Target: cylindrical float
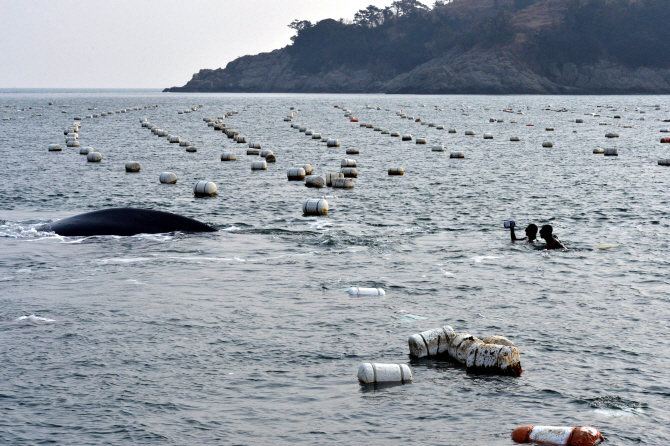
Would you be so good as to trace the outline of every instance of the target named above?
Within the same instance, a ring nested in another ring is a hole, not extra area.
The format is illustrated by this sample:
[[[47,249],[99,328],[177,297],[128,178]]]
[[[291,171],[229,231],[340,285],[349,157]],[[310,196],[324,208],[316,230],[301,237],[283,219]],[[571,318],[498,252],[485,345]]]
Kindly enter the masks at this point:
[[[289,181],[299,181],[304,180],[306,176],[306,171],[302,168],[292,168],[287,170],[287,176]]]
[[[670,143],[670,137],[665,137],[667,138],[663,138],[659,141],[662,143]]]
[[[197,148],[194,146],[190,146],[185,149],[186,151],[187,152],[192,153],[197,152]]]
[[[298,167],[302,167],[305,171],[306,175],[311,175],[313,171],[313,169],[311,165],[310,164],[306,164]]]
[[[618,156],[618,149],[616,148],[608,148],[604,150],[604,156]]]
[[[593,153],[596,154],[604,154],[605,150],[602,148],[595,148],[594,150],[593,148]]]
[[[328,139],[327,142],[327,146],[330,147],[339,147],[340,145],[340,143],[338,139]]]
[[[520,137],[516,136],[512,136],[511,138],[510,136],[510,141],[516,142],[520,141]]]
[[[160,183],[165,184],[174,184],[176,183],[178,179],[176,175],[174,173],[170,172],[164,172],[160,174],[159,179]]]
[[[388,169],[388,175],[396,175],[394,176],[400,175],[404,175],[404,169],[401,167],[393,167]]]
[[[611,132],[604,135],[608,138],[617,138],[620,136],[616,133]]]
[[[319,133],[315,133],[312,135],[312,139],[318,140],[322,138],[321,134]]]
[[[359,367],[357,376],[361,384],[392,383],[412,383],[412,376],[411,371],[407,365],[403,364],[391,364],[365,363]]]
[[[186,147],[191,146],[191,142],[189,141],[180,141],[179,146],[182,147]]]
[[[307,131],[308,129],[309,131],[309,128],[304,126],[299,128],[299,132],[303,133]]]
[[[356,161],[352,159],[342,159],[341,162],[341,166],[342,168],[347,167],[356,167]]]
[[[402,141],[411,141],[412,139],[412,135],[408,134],[406,134],[402,136]]]
[[[125,171],[128,172],[139,172],[141,168],[140,163],[138,162],[127,162],[125,165]]]
[[[604,438],[598,430],[592,427],[566,427],[544,426],[520,426],[514,430],[511,436],[514,441],[520,443],[538,443],[555,445],[578,446],[594,446],[604,441]]]
[[[359,154],[359,149],[357,148],[350,148],[346,150],[346,154]]]
[[[431,151],[436,152],[441,152],[445,151],[445,149],[443,145],[439,145],[437,146],[433,146],[431,149]]]
[[[102,158],[102,157],[101,153],[97,152],[89,152],[87,155],[87,161],[90,162],[100,162]]]
[[[408,343],[410,351],[410,355],[417,358],[440,355],[446,352],[451,339],[456,336],[454,331],[451,326],[444,326],[442,327],[415,334],[408,338]]]
[[[327,215],[328,211],[328,202],[324,199],[307,199],[303,204],[302,210],[304,215],[323,216]]]
[[[220,158],[222,162],[223,161],[234,161],[237,159],[235,153],[222,153]]]
[[[348,289],[348,294],[354,296],[385,296],[385,291],[381,288],[370,288],[352,287]]]
[[[326,176],[326,186],[331,187],[332,187],[333,182],[337,179],[344,179],[344,175],[341,173],[327,173]]]
[[[493,139],[493,135],[489,133],[485,133],[483,137],[485,139]]]
[[[262,149],[261,144],[262,143],[256,142],[250,142],[248,146],[249,148],[254,149]]]
[[[425,138],[416,138],[416,144],[423,144],[425,145],[427,143]]]
[[[251,163],[251,169],[252,171],[263,170],[267,170],[267,165],[266,161],[255,161]]]
[[[341,168],[341,172],[344,176],[346,178],[357,178],[357,173],[358,175],[357,169],[352,167]]]
[[[332,180],[331,185],[333,188],[348,189],[354,188],[354,180],[351,178],[337,178]]]
[[[172,143],[180,143],[181,141],[181,140],[180,136],[173,135],[169,138],[169,142]]]
[[[257,149],[247,149],[246,154],[249,155],[259,155],[260,151]]]
[[[398,132],[393,132],[389,135],[392,137],[400,137],[400,133]]]
[[[88,155],[88,153],[93,152],[93,151],[92,147],[81,147],[79,153],[81,155]]]
[[[323,177],[315,175],[310,175],[305,177],[305,183],[306,187],[321,188],[325,186],[325,181]]]
[[[276,161],[276,155],[272,153],[270,153],[266,155],[265,159],[267,163],[275,163]]]
[[[196,196],[209,196],[217,194],[217,188],[215,183],[207,181],[199,181],[194,184],[193,191]]]
[[[448,131],[448,133],[457,133],[457,130],[454,128],[450,128]]]
[[[61,145],[57,144],[49,144],[48,149],[48,151],[62,151],[62,149]]]
[[[575,123],[582,123],[584,122],[583,119],[577,119],[576,118]]]
[[[237,143],[248,143],[247,137],[245,136],[237,136]]]
[[[469,131],[465,131],[465,135],[468,136],[474,136],[475,134],[475,132],[471,130],[467,130]]]
[[[545,148],[551,148],[553,147],[553,143],[549,141],[546,141],[542,143],[542,147]]]

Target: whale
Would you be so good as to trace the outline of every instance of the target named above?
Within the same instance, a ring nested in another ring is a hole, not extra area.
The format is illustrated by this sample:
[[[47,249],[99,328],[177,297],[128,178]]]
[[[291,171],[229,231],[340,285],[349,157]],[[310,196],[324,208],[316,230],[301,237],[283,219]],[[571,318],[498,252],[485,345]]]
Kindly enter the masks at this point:
[[[190,218],[166,212],[153,210],[132,208],[112,208],[85,213],[42,225],[36,228],[38,231],[53,232],[62,236],[102,236],[106,235],[121,236],[130,236],[140,234],[168,233],[177,231],[198,233],[207,232],[213,232],[217,230],[208,225]]]

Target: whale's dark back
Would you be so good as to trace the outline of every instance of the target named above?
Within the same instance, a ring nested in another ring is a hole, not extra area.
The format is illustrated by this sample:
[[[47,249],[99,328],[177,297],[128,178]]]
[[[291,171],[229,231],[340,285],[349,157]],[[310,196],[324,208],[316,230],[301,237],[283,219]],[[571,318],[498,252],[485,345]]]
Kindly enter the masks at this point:
[[[75,216],[61,220],[39,227],[38,230],[47,231],[53,231],[62,236],[96,236],[105,235],[130,236],[142,233],[165,233],[178,231],[189,232],[212,232],[217,230],[205,224],[193,219],[166,212],[151,210],[128,208],[115,208],[96,211]]]

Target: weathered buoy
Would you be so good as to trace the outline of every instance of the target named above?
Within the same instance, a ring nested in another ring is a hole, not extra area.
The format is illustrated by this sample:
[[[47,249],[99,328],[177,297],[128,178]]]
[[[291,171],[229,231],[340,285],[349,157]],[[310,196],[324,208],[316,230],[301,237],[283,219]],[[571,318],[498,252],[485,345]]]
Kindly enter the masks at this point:
[[[274,153],[270,150],[262,150],[259,152],[259,156],[263,158],[264,158],[268,155]]]
[[[577,119],[576,118],[575,123],[582,123],[584,122],[583,119]]]
[[[306,175],[311,175],[313,171],[312,167],[310,164],[306,164],[301,166],[305,171]]]
[[[48,149],[48,151],[62,151],[62,149],[61,145],[57,144],[49,144]]]
[[[538,443],[554,445],[577,446],[594,446],[604,441],[604,438],[598,430],[592,427],[565,427],[543,426],[520,426],[513,431],[511,437],[515,442],[522,443]]]
[[[425,144],[427,143],[425,138],[416,138],[416,144]]]
[[[357,173],[358,175],[357,169],[352,167],[341,168],[341,172],[344,176],[346,178],[357,178]]]
[[[217,187],[215,183],[207,181],[199,181],[194,184],[193,191],[196,196],[209,196],[217,194]]]
[[[164,172],[160,174],[159,179],[160,183],[165,184],[174,184],[176,183],[178,179],[176,175],[174,173],[170,172]]]
[[[402,136],[402,141],[411,141],[413,139],[411,134],[406,134]]]
[[[220,158],[222,162],[223,161],[234,161],[237,159],[235,153],[222,153]]]
[[[444,146],[443,145],[439,145],[437,146],[433,146],[431,150],[431,151],[436,152],[444,152],[445,150]]]
[[[445,130],[445,126],[443,125],[439,125],[435,128],[438,130]]]
[[[357,148],[350,148],[346,150],[346,154],[359,154],[359,149]]]
[[[248,143],[247,137],[246,136],[242,136],[238,135],[236,139],[236,142],[239,143]]]
[[[471,130],[467,130],[469,131],[465,131],[465,135],[468,136],[474,136],[475,134],[475,132]]]
[[[257,149],[247,149],[246,154],[249,155],[259,155],[260,151]]]
[[[450,153],[450,158],[464,158],[464,152],[462,151],[455,151]]]
[[[249,148],[254,149],[262,149],[261,144],[262,143],[256,142],[250,142],[248,146]]]
[[[306,187],[321,188],[325,186],[325,181],[323,177],[315,175],[308,175],[305,179],[305,183]]]
[[[180,136],[173,135],[169,138],[169,142],[172,143],[180,143],[181,141],[181,140]]]
[[[381,132],[381,134],[387,135],[390,134],[390,131],[386,129],[383,129]]]
[[[338,179],[344,179],[344,175],[343,174],[338,172],[339,173],[327,173],[326,176],[326,186],[331,187],[332,187],[334,181]]]
[[[303,133],[307,131],[309,128],[305,126],[299,128],[299,132]]]
[[[608,148],[604,150],[604,156],[618,156],[618,149],[616,148]]]
[[[393,175],[397,176],[400,175],[404,175],[404,169],[401,167],[393,167],[388,169],[388,175]]]
[[[315,133],[312,135],[312,139],[314,140],[318,140],[322,139],[322,137],[320,133]]]
[[[340,145],[340,143],[338,139],[328,139],[327,142],[327,146],[330,147],[339,147]]]
[[[102,158],[102,157],[101,153],[97,152],[89,152],[87,155],[87,161],[90,162],[100,162]]]
[[[356,161],[352,159],[342,159],[341,162],[341,166],[342,168],[347,167],[356,167]]]
[[[267,170],[267,165],[266,161],[255,161],[251,163],[251,169],[252,171],[261,170]]]
[[[658,165],[666,166],[670,166],[670,159],[662,159],[658,160]]]
[[[139,172],[141,168],[140,163],[138,162],[127,162],[125,165],[125,171],[134,173],[135,172]]]
[[[336,188],[349,189],[354,188],[354,180],[351,178],[335,178],[337,179],[333,179],[331,183],[331,187]]]
[[[302,210],[304,215],[323,216],[327,215],[328,211],[328,202],[324,199],[307,199],[303,204]]]
[[[545,128],[545,131],[554,131],[554,128],[552,127],[549,127]]]
[[[665,137],[667,138],[663,138],[659,141],[662,143],[670,143],[670,137]]]
[[[93,152],[93,151],[92,147],[81,147],[79,153],[81,155],[88,155],[88,153]]]
[[[512,136],[511,138],[510,136],[510,141],[516,142],[520,141],[520,137],[516,136]]]
[[[605,150],[602,148],[595,148],[594,150],[593,148],[593,153],[596,154],[604,154]]]
[[[197,152],[197,148],[194,146],[190,146],[185,149],[187,151],[185,152],[193,153]]]
[[[276,155],[273,153],[269,153],[271,154],[266,155],[265,159],[267,163],[275,163],[276,161]]]
[[[312,136],[314,133],[314,131],[312,130],[308,130],[304,132],[306,136]]]
[[[79,147],[80,145],[79,141],[75,139],[68,139],[67,143],[66,144],[67,147]]]
[[[489,133],[485,133],[483,137],[483,139],[493,139],[493,135]]]
[[[393,132],[389,135],[392,137],[400,137],[400,133],[398,132]]]
[[[363,384],[390,383],[412,383],[412,373],[408,366],[404,364],[390,364],[368,363],[364,363],[359,367],[357,376],[360,383]]]
[[[545,148],[551,148],[553,147],[553,143],[549,141],[546,141],[542,143],[542,147]]]
[[[189,141],[180,141],[179,146],[182,147],[186,147],[191,146],[191,142]]]
[[[287,170],[287,173],[288,181],[299,181],[304,180],[306,176],[306,171],[302,168],[292,168]]]
[[[354,287],[350,287],[347,294],[354,296],[385,296],[385,291],[381,288],[370,288]]]

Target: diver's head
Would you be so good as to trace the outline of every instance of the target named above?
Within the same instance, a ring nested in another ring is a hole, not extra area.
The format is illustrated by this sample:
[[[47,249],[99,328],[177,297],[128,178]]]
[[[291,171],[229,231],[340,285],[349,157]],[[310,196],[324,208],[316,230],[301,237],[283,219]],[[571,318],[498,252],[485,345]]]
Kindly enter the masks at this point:
[[[553,227],[550,225],[545,225],[541,228],[540,232],[540,236],[544,239],[548,239],[552,237],[553,231]]]
[[[525,232],[529,240],[530,241],[535,240],[537,237],[538,227],[534,224],[529,224],[525,230]]]

